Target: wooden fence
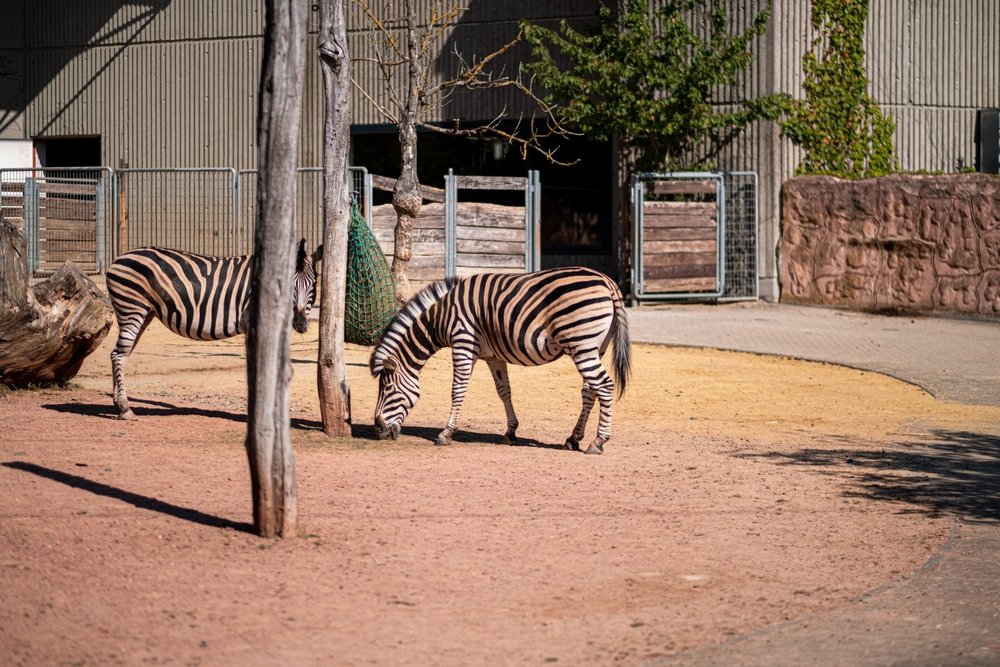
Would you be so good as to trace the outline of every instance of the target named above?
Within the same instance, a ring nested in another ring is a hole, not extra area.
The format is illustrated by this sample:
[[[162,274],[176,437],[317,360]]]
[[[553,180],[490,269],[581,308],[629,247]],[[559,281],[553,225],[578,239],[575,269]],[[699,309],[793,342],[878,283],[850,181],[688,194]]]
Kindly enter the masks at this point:
[[[642,248],[642,286],[645,293],[689,292],[712,292],[717,288],[719,204],[716,200],[717,180],[691,181],[652,181],[646,185],[646,196],[666,196],[669,200],[647,199],[643,201]]]

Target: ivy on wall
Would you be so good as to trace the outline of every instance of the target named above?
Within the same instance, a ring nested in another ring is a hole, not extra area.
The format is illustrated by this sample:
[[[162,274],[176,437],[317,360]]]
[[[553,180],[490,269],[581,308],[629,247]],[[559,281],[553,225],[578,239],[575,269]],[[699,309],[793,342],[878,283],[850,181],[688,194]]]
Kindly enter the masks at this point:
[[[869,8],[869,0],[812,0],[811,23],[818,34],[803,61],[805,99],[793,101],[788,117],[782,123],[783,133],[805,150],[805,156],[795,173],[820,173],[855,178],[881,176],[898,170],[892,139],[896,124],[893,118],[883,114],[878,104],[868,95],[864,43],[865,26]]]

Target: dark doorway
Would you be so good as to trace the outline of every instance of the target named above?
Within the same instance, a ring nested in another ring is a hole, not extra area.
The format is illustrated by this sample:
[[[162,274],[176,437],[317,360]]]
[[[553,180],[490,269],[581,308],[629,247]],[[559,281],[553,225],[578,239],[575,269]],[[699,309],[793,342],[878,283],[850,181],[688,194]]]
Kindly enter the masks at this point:
[[[42,167],[93,167],[101,165],[101,140],[99,136],[36,138],[35,143],[37,154]]]

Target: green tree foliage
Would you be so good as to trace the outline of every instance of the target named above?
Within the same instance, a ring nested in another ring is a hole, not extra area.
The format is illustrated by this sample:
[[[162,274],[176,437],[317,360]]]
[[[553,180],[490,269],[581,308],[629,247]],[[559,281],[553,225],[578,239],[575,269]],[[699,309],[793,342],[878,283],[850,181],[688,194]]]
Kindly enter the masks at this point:
[[[547,101],[556,103],[567,124],[589,136],[603,141],[616,134],[623,139],[630,164],[643,169],[674,169],[707,165],[717,149],[755,119],[777,119],[788,104],[787,96],[767,96],[721,107],[713,97],[725,86],[736,83],[742,71],[752,62],[751,43],[765,31],[769,10],[756,15],[745,33],[732,34],[724,8],[704,0],[673,0],[651,13],[646,0],[622,0],[617,11],[604,4],[598,12],[598,24],[583,35],[563,21],[556,31],[522,21],[525,38],[531,44],[535,60],[526,68],[549,93]]]
[[[795,100],[788,117],[781,125],[785,135],[807,152],[795,173],[825,173],[855,178],[880,176],[898,170],[892,140],[896,125],[893,119],[882,114],[880,107],[868,94],[865,64],[864,36],[869,0],[813,0],[811,18],[813,28],[819,32],[803,61],[805,100]]]

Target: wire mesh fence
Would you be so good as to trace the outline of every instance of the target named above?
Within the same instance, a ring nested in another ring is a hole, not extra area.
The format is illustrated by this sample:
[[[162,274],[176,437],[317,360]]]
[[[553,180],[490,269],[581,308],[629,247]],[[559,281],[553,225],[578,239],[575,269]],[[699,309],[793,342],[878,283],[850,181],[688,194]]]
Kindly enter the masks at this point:
[[[240,236],[236,206],[237,171],[231,169],[122,169],[115,172],[118,197],[118,255],[136,248],[157,245],[205,255],[223,256],[239,254]]]
[[[113,257],[114,227],[112,223],[114,211],[114,181],[111,168],[21,169],[0,169],[0,219],[21,229],[25,233],[28,271],[32,278],[48,277],[68,261],[74,262],[85,274],[96,275],[101,273]]]
[[[674,172],[670,173],[637,173],[632,178],[633,225],[632,296],[639,301],[727,301],[756,299],[758,294],[757,258],[757,174],[753,172]]]
[[[758,295],[757,252],[757,201],[758,181],[756,172],[725,172],[723,178],[725,189],[725,242],[724,249],[725,277],[723,293],[718,300],[733,300],[756,299]]]
[[[311,248],[317,246],[323,241],[323,172],[321,168],[303,168],[298,170],[295,211],[296,237],[306,239]],[[253,249],[257,204],[257,184],[258,172],[254,170],[240,170],[238,174],[238,200],[240,239],[240,254],[250,253]],[[370,225],[371,221],[370,213],[371,181],[367,170],[362,167],[350,167],[348,175],[350,188]]]

